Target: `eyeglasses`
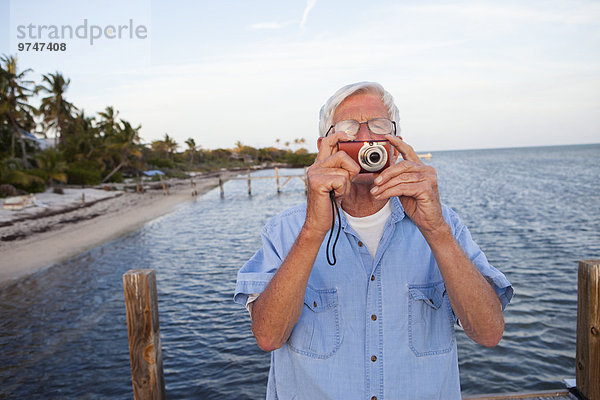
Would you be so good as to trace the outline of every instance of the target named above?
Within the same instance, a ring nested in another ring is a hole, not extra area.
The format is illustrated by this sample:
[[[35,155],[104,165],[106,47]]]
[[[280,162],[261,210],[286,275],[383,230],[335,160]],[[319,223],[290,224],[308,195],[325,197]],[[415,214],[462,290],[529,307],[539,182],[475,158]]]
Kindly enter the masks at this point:
[[[325,135],[326,137],[330,133],[333,127],[333,132],[344,132],[351,135],[356,135],[360,129],[360,125],[366,124],[371,133],[379,135],[390,135],[388,134],[396,135],[396,123],[386,118],[374,118],[365,122],[361,122],[351,119],[340,121],[333,125],[331,125]]]

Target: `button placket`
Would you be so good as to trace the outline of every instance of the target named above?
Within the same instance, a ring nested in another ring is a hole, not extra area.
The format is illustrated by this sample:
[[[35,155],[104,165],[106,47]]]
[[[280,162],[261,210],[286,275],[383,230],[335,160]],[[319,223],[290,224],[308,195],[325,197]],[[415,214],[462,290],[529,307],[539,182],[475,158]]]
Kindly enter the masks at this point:
[[[382,342],[380,321],[377,315],[379,313],[380,295],[379,281],[375,271],[368,279],[367,307],[365,316],[367,337],[366,355],[366,360],[368,371],[368,382],[367,393],[379,393],[381,386],[381,360],[379,356],[381,352]]]

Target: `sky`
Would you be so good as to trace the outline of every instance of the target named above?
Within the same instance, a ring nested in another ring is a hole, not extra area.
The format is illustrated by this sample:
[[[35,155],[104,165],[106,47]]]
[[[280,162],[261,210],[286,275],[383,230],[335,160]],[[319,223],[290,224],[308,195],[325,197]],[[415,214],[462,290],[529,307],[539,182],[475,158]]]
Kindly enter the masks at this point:
[[[316,151],[319,107],[341,86],[358,81],[379,81],[394,97],[400,112],[401,135],[418,151],[600,143],[600,1],[556,0],[534,1],[382,1],[328,0],[249,1],[135,0],[130,1],[20,0],[0,0],[0,53],[17,56],[20,69],[32,68],[29,78],[39,82],[41,75],[58,71],[72,80],[65,97],[91,117],[111,105],[120,112],[119,117],[141,127],[140,134],[145,143],[170,135],[185,149],[185,139],[192,138],[205,149],[232,148],[237,141],[255,147],[266,147],[304,137],[308,150]],[[19,43],[65,43],[65,51],[18,51]]]

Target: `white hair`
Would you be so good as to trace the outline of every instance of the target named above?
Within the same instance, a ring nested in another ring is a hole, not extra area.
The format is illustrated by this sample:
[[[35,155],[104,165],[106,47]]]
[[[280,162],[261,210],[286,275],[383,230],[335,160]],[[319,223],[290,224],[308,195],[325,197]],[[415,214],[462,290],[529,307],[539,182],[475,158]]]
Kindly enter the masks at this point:
[[[393,96],[383,88],[381,84],[374,82],[357,82],[343,87],[334,93],[321,108],[319,122],[319,136],[323,138],[333,123],[333,116],[338,106],[347,98],[353,95],[361,93],[372,93],[380,95],[383,102],[388,111],[389,117],[391,120],[396,122],[396,134],[400,135],[399,116],[399,111],[394,102]]]

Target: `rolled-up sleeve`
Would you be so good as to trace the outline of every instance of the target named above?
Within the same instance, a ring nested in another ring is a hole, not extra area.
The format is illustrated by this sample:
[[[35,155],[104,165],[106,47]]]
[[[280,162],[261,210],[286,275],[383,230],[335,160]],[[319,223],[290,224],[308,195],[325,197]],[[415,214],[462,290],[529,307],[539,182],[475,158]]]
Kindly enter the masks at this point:
[[[237,303],[245,306],[247,301],[248,295],[262,293],[281,264],[282,260],[268,234],[264,228],[261,235],[262,239],[262,246],[254,255],[250,260],[248,260],[238,272],[234,301]]]
[[[501,303],[503,311],[514,295],[513,287],[504,274],[490,264],[482,250],[474,241],[467,227],[462,222],[456,213],[452,210],[448,208],[447,215],[449,222],[451,222],[455,238],[465,253],[487,281],[488,281],[495,291]]]
[[[306,211],[306,204],[301,204],[287,210],[270,220],[264,227],[261,233],[262,247],[242,267],[238,272],[234,300],[238,304],[245,306],[249,295],[254,295],[262,293],[278,269],[290,250],[304,222]]]

